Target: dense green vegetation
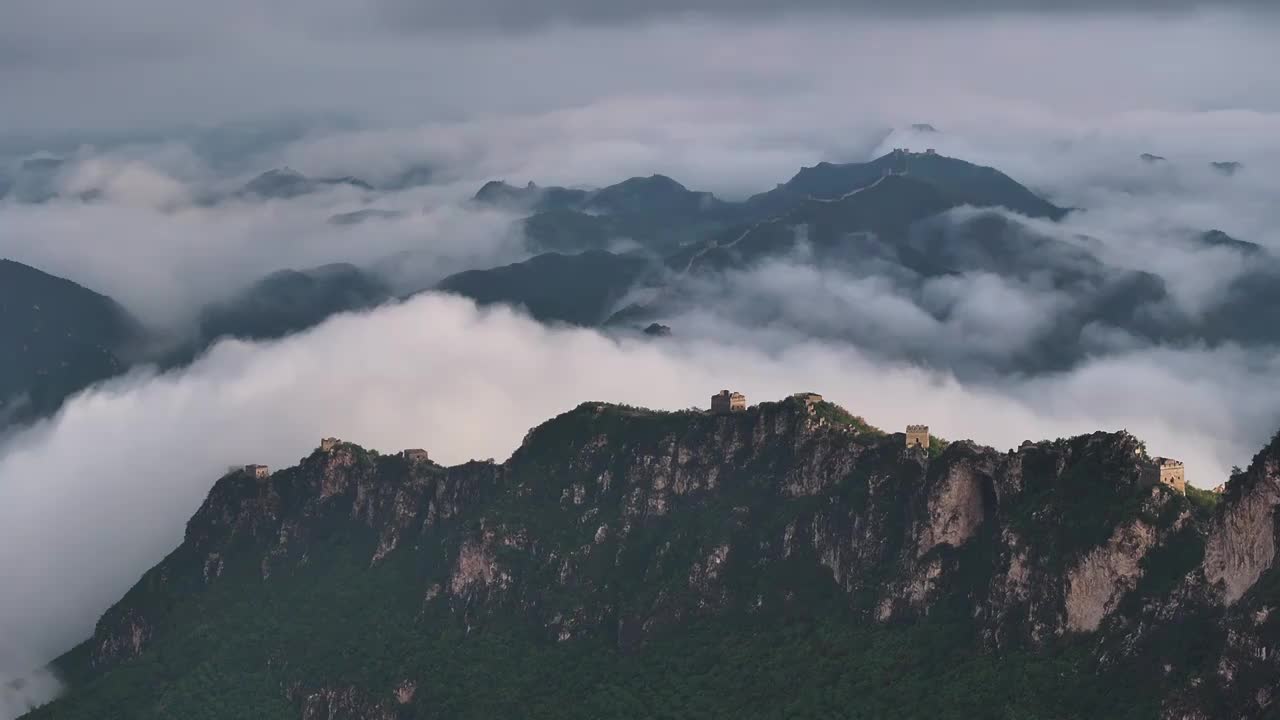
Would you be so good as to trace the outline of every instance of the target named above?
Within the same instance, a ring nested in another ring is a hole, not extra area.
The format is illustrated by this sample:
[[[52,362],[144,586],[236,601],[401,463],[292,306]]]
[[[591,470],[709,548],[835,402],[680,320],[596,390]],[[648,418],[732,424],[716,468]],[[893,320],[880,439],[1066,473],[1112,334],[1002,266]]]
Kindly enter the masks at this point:
[[[298,682],[303,695],[321,688],[366,688],[366,701],[392,703],[392,690],[405,679],[418,683],[413,702],[400,709],[400,717],[595,719],[608,718],[975,718],[1154,717],[1156,699],[1125,673],[1099,675],[1082,671],[1085,648],[1067,648],[1053,656],[981,653],[964,624],[930,622],[913,626],[869,627],[837,613],[823,617],[724,618],[689,623],[638,649],[622,653],[607,637],[557,643],[530,635],[515,618],[498,618],[470,632],[408,591],[410,567],[392,564],[371,570],[336,536],[318,563],[267,584],[246,576],[184,600],[162,641],[141,656],[80,689],[75,695],[35,713],[32,718],[112,720],[163,718],[296,718],[299,710],[286,694]]]
[[[1115,446],[1104,432],[1095,435],[1056,441],[1052,447],[1036,447],[1026,448],[1025,473],[1038,481],[1030,485],[1011,510],[1013,528],[1029,536],[1038,536],[1045,523],[1051,523],[1059,531],[1044,536],[1039,549],[1063,566],[1087,552],[1106,543],[1118,526],[1139,516],[1150,493],[1139,479],[1141,469],[1137,463],[1139,444],[1134,438]],[[1077,457],[1058,478],[1055,470],[1057,453],[1065,450]]]
[[[814,411],[817,417],[824,419],[833,424],[852,427],[860,434],[866,434],[872,436],[881,436],[885,435],[884,431],[871,425],[861,416],[855,416],[842,407],[830,402],[824,401],[816,404]]]
[[[1101,433],[1027,446],[1009,455],[966,442],[938,443],[935,456],[903,451],[902,436],[881,434],[838,406],[821,402],[811,416],[800,397],[724,414],[585,403],[533,429],[510,461],[444,468],[343,443],[261,481],[240,472],[223,477],[188,527],[187,541],[103,617],[97,636],[59,661],[73,692],[33,718],[296,718],[305,708],[321,717],[521,718],[1157,718],[1178,692],[1205,693],[1204,707],[1237,714],[1254,696],[1215,683],[1218,664],[1232,651],[1222,608],[1193,595],[1214,509],[1138,479],[1144,448],[1127,433]],[[1115,529],[1140,517],[1160,534],[1157,544],[1134,558],[1142,569],[1096,632],[1065,631],[1062,593],[1080,556],[1106,542]],[[953,497],[966,509],[965,481],[989,514],[962,543],[915,544],[940,524],[938,498]],[[913,599],[911,587],[937,562],[938,586]],[[1251,687],[1266,687],[1263,664],[1246,662]],[[401,529],[394,552],[377,555],[393,522]],[[1013,536],[1026,557],[1013,575],[1009,550]],[[1015,576],[1027,585],[1017,599],[1004,593]],[[1258,592],[1275,594],[1277,574],[1260,580]]]
[[[1222,500],[1222,494],[1209,490],[1204,490],[1187,484],[1186,491],[1186,498],[1190,502],[1200,511],[1206,513],[1210,512],[1220,504]]]

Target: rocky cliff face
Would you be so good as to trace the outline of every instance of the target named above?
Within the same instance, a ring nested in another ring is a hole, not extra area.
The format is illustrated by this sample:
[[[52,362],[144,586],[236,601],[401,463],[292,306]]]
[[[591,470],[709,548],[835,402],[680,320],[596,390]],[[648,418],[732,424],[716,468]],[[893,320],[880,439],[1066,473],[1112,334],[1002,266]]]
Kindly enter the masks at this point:
[[[140,656],[182,621],[182,608],[227,593],[265,592],[344,559],[373,577],[396,576],[396,596],[419,623],[457,623],[465,637],[514,623],[543,643],[603,642],[623,652],[637,651],[672,630],[713,617],[839,616],[868,626],[949,620],[969,626],[982,653],[1080,651],[1085,673],[1135,667],[1163,689],[1166,717],[1257,717],[1274,710],[1280,643],[1280,583],[1273,568],[1280,497],[1280,440],[1262,452],[1214,509],[1142,480],[1143,447],[1128,433],[1103,433],[1031,445],[1006,453],[960,441],[926,451],[904,448],[904,438],[868,429],[834,408],[791,399],[728,415],[666,413],[589,403],[533,429],[508,462],[439,467],[342,444],[263,480],[236,473],[220,480],[189,524],[184,543],[103,618],[88,646],[89,675],[99,677]],[[382,687],[295,681],[279,691],[304,718],[395,717],[399,707],[431,707],[418,677],[393,664],[387,676],[401,679]]]

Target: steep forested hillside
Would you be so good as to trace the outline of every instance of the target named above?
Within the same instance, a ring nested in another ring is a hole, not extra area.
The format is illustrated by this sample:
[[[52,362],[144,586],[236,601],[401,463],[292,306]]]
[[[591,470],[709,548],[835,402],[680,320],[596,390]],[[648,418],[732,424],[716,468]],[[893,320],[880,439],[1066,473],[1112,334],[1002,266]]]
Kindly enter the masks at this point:
[[[341,443],[261,480],[241,472],[221,478],[189,524],[184,542],[103,617],[93,637],[59,661],[73,689],[32,718],[547,718],[722,717],[1183,718],[1262,717],[1273,711],[1280,645],[1280,578],[1273,566],[1280,492],[1280,437],[1219,495],[1194,491],[1186,496],[1143,479],[1150,460],[1140,440],[1123,432],[1030,443],[1008,454],[961,441],[907,449],[902,433],[882,433],[834,405],[791,398],[729,415],[666,413],[589,402],[534,429],[509,460],[447,467]]]

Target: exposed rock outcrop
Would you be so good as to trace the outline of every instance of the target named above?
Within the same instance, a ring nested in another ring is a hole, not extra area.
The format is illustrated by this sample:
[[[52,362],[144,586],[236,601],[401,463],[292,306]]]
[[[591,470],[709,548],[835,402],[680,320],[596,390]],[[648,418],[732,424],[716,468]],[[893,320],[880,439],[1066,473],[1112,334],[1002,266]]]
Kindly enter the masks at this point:
[[[1279,443],[1273,441],[1271,450],[1259,455],[1249,472],[1241,480],[1225,510],[1216,520],[1207,541],[1204,566],[1205,577],[1220,589],[1220,600],[1229,605],[1235,603],[1255,584],[1264,572],[1274,567],[1277,529],[1276,510],[1280,503],[1280,453],[1273,452]]]
[[[1141,563],[1147,552],[1156,542],[1156,531],[1144,522],[1138,520],[1117,529],[1107,545],[1090,552],[1068,574],[1066,580],[1066,625],[1068,630],[1076,632],[1090,632],[1096,630],[1123,594],[1133,589],[1142,572]]]

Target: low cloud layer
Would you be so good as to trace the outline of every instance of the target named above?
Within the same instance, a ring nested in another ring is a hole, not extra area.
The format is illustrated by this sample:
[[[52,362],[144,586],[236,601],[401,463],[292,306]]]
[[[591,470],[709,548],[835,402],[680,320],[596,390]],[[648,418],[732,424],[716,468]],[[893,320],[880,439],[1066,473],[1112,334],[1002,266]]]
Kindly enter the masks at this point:
[[[284,269],[303,270],[329,263],[352,263],[384,274],[401,293],[421,289],[454,272],[516,261],[528,256],[513,216],[496,210],[467,206],[458,195],[468,188],[425,188],[375,197],[345,186],[298,199],[262,201],[231,198],[212,204],[197,204],[192,195],[208,186],[177,179],[142,161],[121,161],[109,157],[91,158],[72,165],[59,184],[68,197],[40,204],[0,204],[5,226],[0,255],[70,279],[117,300],[153,329],[166,334],[183,334],[204,306],[228,299],[267,274]],[[375,217],[358,226],[330,222],[332,215],[371,208],[400,214]],[[92,191],[99,197],[89,202],[78,200],[78,195]]]
[[[812,339],[850,344],[884,361],[917,363],[957,374],[961,379],[1001,386],[1008,376],[1047,374],[1073,368],[1083,360],[1128,353],[1134,350],[1232,348],[1267,359],[1276,353],[1280,335],[1264,323],[1241,322],[1250,315],[1272,316],[1277,299],[1271,288],[1280,277],[1280,260],[1262,251],[1208,244],[1197,230],[1164,228],[1157,220],[1142,229],[1099,216],[1077,212],[1060,223],[1033,221],[1001,211],[961,208],[920,223],[902,245],[873,236],[845,238],[841,243],[814,248],[797,226],[793,248],[729,271],[672,277],[663,291],[642,286],[616,303],[615,310],[638,304],[646,309],[640,317],[670,325],[680,333],[700,337],[751,337],[758,346],[771,347]]]
[[[742,390],[753,400],[777,399],[800,390],[817,390],[889,430],[924,421],[945,438],[971,438],[1006,449],[1027,438],[1048,438],[1125,427],[1146,439],[1152,452],[1184,459],[1192,482],[1207,487],[1223,481],[1231,464],[1245,462],[1277,421],[1274,404],[1254,391],[1259,381],[1280,371],[1280,359],[1254,367],[1232,352],[1146,351],[1095,362],[1067,375],[1011,382],[1001,389],[962,385],[944,375],[880,363],[847,346],[798,341],[777,352],[763,352],[749,345],[701,341],[618,341],[588,330],[549,329],[507,310],[480,311],[458,298],[430,295],[364,315],[341,316],[303,335],[270,344],[222,343],[188,370],[159,377],[139,374],[103,385],[74,399],[57,417],[12,439],[0,454],[0,574],[8,580],[0,609],[0,635],[31,657],[49,658],[87,636],[99,614],[179,541],[185,522],[225,467],[255,462],[284,467],[310,452],[321,436],[334,435],[384,451],[421,446],[445,463],[510,455],[528,428],[585,400],[603,400],[669,409],[705,404],[710,393],[726,385]]]

